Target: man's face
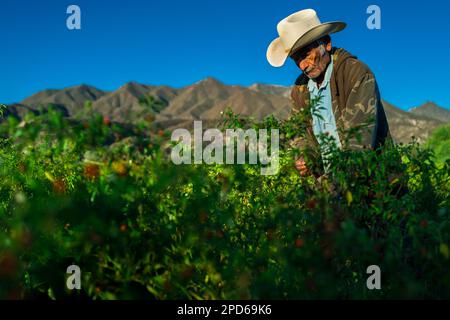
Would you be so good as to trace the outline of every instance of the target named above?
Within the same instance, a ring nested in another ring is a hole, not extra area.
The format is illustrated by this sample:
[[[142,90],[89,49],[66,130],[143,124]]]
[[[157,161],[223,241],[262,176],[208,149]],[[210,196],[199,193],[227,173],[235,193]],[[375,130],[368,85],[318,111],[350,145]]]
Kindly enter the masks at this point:
[[[325,48],[325,43],[323,46],[324,54],[322,54],[319,43],[316,42],[295,52],[291,57],[295,62],[298,67],[311,79],[315,79],[324,73],[330,60],[329,54]]]

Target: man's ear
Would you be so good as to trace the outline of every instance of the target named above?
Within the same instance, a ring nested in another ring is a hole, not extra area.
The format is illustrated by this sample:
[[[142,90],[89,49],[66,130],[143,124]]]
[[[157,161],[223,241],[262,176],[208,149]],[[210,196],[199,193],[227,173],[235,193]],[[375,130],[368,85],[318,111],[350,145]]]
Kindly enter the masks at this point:
[[[327,52],[331,52],[332,48],[331,40],[326,44],[326,48],[325,46]]]

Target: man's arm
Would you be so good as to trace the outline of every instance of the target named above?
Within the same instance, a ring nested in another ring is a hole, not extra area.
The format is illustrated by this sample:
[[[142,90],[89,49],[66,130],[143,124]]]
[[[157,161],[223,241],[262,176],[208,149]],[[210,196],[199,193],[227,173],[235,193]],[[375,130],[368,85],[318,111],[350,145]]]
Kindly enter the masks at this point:
[[[384,109],[381,102],[379,90],[374,75],[363,65],[352,74],[356,75],[351,80],[352,85],[351,90],[348,96],[346,105],[342,119],[344,123],[344,128],[349,129],[351,134],[347,138],[346,144],[348,149],[359,150],[366,148],[375,148],[384,143],[385,139],[389,136],[389,129]]]
[[[300,154],[294,163],[296,168],[303,177],[310,174],[318,174],[321,170],[321,165],[319,148],[312,129],[311,117],[309,109],[309,92],[305,85],[297,85],[292,88],[291,95],[291,102],[293,106],[293,112],[303,113],[306,128],[306,132],[300,136],[296,137],[290,142],[290,146],[300,151]]]

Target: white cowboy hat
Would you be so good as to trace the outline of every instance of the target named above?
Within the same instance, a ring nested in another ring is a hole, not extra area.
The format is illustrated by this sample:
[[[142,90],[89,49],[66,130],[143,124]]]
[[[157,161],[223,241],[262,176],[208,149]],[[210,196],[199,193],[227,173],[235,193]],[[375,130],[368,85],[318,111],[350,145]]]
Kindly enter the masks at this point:
[[[314,9],[305,9],[292,14],[280,21],[277,25],[277,29],[279,36],[271,42],[267,50],[267,59],[272,66],[277,67],[281,67],[285,62],[288,56],[295,51],[326,35],[341,31],[346,27],[346,23],[337,21],[333,22],[321,23]]]

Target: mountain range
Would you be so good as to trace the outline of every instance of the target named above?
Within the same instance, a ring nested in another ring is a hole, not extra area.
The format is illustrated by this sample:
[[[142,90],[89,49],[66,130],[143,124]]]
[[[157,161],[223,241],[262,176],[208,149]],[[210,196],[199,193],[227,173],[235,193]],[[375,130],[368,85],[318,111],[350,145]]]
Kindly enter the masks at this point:
[[[53,89],[41,91],[25,99],[19,103],[9,105],[4,116],[12,115],[21,119],[26,112],[38,113],[43,111],[50,105],[59,109],[65,116],[77,119],[87,118],[92,111],[98,112],[112,121],[122,123],[135,123],[140,120],[150,117],[158,127],[173,129],[179,127],[191,127],[194,120],[201,120],[212,125],[221,117],[221,111],[229,107],[236,113],[246,116],[252,116],[259,120],[269,115],[273,115],[280,119],[286,119],[291,114],[290,87],[266,84],[254,84],[250,86],[226,85],[216,79],[210,77],[185,87],[175,88],[167,86],[158,86],[146,85],[135,82],[129,82],[114,91],[105,91],[85,84],[57,90]],[[405,111],[383,100],[383,102],[392,134],[396,142],[409,142],[412,136],[416,137],[419,142],[424,142],[435,128],[446,123],[450,122],[450,111],[431,102],[410,109]]]

